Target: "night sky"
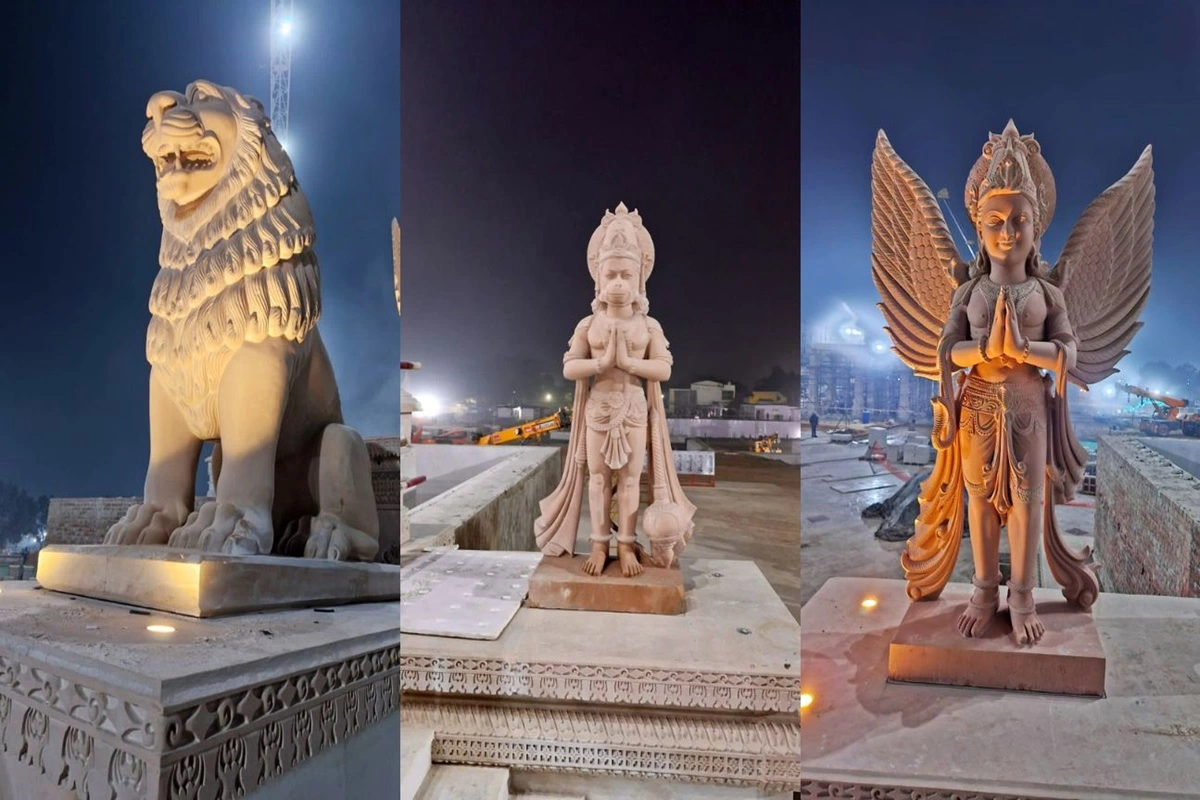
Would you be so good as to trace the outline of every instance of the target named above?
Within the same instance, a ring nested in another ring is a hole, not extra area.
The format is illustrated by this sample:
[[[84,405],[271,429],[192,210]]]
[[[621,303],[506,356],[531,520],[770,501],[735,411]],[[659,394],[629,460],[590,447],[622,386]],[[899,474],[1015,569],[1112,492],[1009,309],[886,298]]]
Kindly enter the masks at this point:
[[[1153,144],[1157,194],[1154,271],[1149,302],[1141,317],[1148,324],[1133,340],[1120,377],[1136,376],[1140,364],[1157,359],[1200,365],[1200,347],[1194,330],[1198,260],[1194,195],[1200,182],[1200,150],[1195,142],[1200,123],[1200,4],[1193,2],[1111,2],[1092,10],[1082,2],[1041,2],[1012,7],[954,2],[804,0],[802,20],[802,314],[806,326],[838,321],[840,301],[858,313],[871,338],[883,338],[870,271],[870,167],[876,132],[883,127],[899,155],[936,191],[947,187],[958,221],[973,239],[962,205],[964,182],[990,131],[999,133],[1011,116],[1022,133],[1035,133],[1057,180],[1057,211],[1042,245],[1052,264],[1088,203],[1130,169],[1146,144]],[[947,218],[957,245],[967,254],[953,222]]]
[[[182,90],[191,79],[206,78],[256,96],[269,108],[269,0],[207,0],[202,3],[141,2],[89,3],[61,1],[12,4],[5,17],[6,211],[2,219],[4,263],[0,276],[0,476],[32,492],[64,496],[139,495],[148,455],[146,331],[161,230],[155,196],[153,166],[140,150],[146,101],[158,89]],[[290,120],[293,162],[314,214],[322,276],[323,316],[319,327],[335,365],[347,421],[368,436],[397,430],[399,335],[392,290],[389,223],[400,211],[400,5],[393,0],[296,0]]]
[[[411,391],[451,400],[468,394],[533,400],[529,375],[561,376],[562,357],[575,324],[589,313],[594,288],[585,263],[587,242],[605,212],[620,203],[639,209],[656,245],[656,264],[648,285],[651,315],[662,322],[676,362],[671,386],[706,376],[752,383],[776,365],[797,371],[799,358],[799,4],[794,0],[571,3],[560,0],[523,0],[513,3],[403,3],[402,13],[404,301],[402,356],[426,365],[412,377]]]

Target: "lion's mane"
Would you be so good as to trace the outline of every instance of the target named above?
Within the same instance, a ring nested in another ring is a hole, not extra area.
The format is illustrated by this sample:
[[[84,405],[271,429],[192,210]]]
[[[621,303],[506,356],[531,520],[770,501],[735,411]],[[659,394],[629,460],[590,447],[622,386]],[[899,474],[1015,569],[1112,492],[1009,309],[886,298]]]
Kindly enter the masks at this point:
[[[152,316],[147,335],[147,358],[159,371],[194,431],[209,430],[216,424],[216,390],[227,362],[242,344],[277,337],[301,343],[320,318],[320,283],[318,263],[314,253],[315,231],[308,203],[297,182],[290,160],[270,128],[260,103],[221,86],[221,94],[238,119],[237,147],[217,185],[187,215],[181,215],[170,200],[159,199],[163,228],[159,259],[160,267],[148,304]]]

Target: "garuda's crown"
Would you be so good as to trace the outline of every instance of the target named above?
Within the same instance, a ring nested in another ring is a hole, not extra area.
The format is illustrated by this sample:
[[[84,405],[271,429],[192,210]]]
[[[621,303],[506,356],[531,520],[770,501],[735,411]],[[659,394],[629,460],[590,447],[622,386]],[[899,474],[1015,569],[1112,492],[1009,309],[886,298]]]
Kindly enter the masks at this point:
[[[1033,134],[1021,135],[1011,119],[1001,134],[989,134],[989,141],[984,145],[982,154],[970,171],[965,192],[965,205],[972,224],[977,226],[980,206],[991,195],[997,193],[1019,193],[1028,198],[1034,208],[1036,236],[1040,239],[1052,220],[1056,202],[1056,191],[1053,175]]]

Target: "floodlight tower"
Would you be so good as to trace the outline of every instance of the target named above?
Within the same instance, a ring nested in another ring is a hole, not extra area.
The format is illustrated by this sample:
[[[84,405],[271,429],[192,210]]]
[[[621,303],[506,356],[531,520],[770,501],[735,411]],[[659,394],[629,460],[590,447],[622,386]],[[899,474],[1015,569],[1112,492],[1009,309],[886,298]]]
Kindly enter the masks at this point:
[[[290,82],[293,18],[293,0],[271,0],[271,37],[270,41],[271,53],[270,76],[270,114],[271,126],[280,142],[286,147],[288,135],[288,120],[290,97]]]

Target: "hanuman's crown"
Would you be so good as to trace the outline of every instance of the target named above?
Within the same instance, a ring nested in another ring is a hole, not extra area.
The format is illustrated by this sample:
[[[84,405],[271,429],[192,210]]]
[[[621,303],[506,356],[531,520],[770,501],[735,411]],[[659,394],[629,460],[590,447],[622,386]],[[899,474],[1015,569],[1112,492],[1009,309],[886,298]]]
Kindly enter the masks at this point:
[[[593,234],[588,246],[588,264],[593,280],[597,279],[600,262],[611,258],[624,257],[632,259],[640,265],[640,285],[644,291],[645,282],[653,268],[655,252],[653,242],[637,210],[630,212],[624,203],[620,203],[613,212],[606,212],[600,224]]]
[[[968,177],[965,194],[965,205],[972,224],[978,226],[979,208],[990,195],[998,193],[1018,193],[1029,199],[1034,210],[1036,235],[1039,239],[1048,227],[1054,212],[1056,201],[1055,181],[1048,164],[1042,155],[1040,146],[1032,134],[1021,135],[1011,119],[1001,134],[989,134],[989,139]]]

